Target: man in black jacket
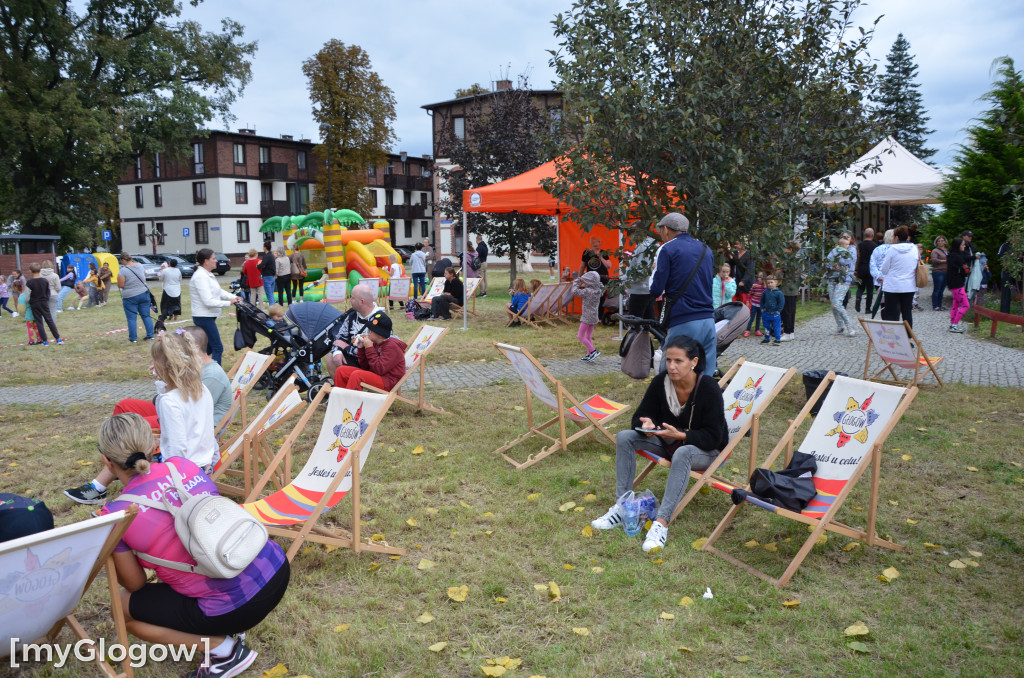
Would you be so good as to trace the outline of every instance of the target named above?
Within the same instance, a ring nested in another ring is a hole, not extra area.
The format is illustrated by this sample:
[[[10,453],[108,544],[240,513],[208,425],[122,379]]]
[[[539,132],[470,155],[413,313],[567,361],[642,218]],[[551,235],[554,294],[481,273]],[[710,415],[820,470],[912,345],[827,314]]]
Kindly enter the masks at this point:
[[[874,229],[868,228],[864,230],[863,239],[857,246],[857,261],[855,269],[855,274],[859,282],[855,300],[855,309],[857,313],[861,313],[861,300],[866,291],[867,299],[865,310],[871,309],[874,291],[874,282],[869,269],[871,255],[878,244],[874,239]]]
[[[488,246],[481,235],[476,235],[476,251],[479,265],[478,274],[481,280],[478,290],[477,297],[482,298],[487,296],[487,266],[489,251]]]
[[[265,295],[268,305],[272,303],[275,291],[276,283],[276,265],[275,258],[271,251],[273,242],[265,240],[263,244],[263,252],[260,264],[258,266],[262,278]]]

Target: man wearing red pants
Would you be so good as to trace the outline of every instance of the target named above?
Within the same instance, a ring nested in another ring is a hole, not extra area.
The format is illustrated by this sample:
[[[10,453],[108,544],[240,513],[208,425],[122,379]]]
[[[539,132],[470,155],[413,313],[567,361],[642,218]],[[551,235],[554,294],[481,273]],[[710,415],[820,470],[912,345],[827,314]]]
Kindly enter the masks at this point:
[[[378,311],[369,318],[366,326],[367,332],[354,338],[352,344],[357,348],[359,367],[344,365],[338,367],[334,376],[334,383],[336,387],[360,391],[362,382],[388,392],[404,376],[406,367],[404,355],[407,345],[392,335],[392,321],[384,312]]]

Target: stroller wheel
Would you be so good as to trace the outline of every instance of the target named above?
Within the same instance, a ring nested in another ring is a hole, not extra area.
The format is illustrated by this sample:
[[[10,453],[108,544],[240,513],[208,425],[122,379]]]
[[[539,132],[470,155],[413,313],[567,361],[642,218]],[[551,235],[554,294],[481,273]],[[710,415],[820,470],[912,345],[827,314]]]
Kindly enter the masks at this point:
[[[331,383],[327,380],[322,380],[312,384],[305,394],[305,396],[308,402],[313,402],[324,386],[325,385]]]

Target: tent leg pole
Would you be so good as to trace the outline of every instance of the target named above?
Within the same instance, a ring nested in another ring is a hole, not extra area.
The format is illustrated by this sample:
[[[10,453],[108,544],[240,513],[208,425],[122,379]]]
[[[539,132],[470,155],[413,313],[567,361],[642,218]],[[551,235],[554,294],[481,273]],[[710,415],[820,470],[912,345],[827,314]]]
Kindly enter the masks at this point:
[[[463,271],[469,265],[467,253],[468,251],[468,215],[464,211],[462,215],[463,227],[463,245],[464,249],[463,256]],[[468,329],[468,299],[467,301],[464,287],[462,303],[463,307],[463,325],[462,330],[465,331]],[[464,274],[464,281],[469,279]]]

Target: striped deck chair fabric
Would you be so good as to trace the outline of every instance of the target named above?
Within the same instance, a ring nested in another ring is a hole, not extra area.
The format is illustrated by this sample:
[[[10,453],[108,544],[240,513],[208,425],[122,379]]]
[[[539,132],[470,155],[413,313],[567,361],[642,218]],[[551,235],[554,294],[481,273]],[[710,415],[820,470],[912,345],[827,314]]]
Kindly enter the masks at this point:
[[[869,340],[865,362],[863,378],[872,380],[905,385],[917,385],[931,373],[941,387],[943,383],[935,368],[944,361],[943,357],[931,357],[927,355],[920,340],[906,321],[889,321],[858,318]],[[872,349],[884,363],[882,367],[869,377]],[[901,379],[892,367],[913,371],[910,379]],[[878,379],[887,369],[892,379]]]
[[[917,393],[916,387],[905,388],[834,375],[830,372],[761,467],[768,469],[783,450],[791,457],[792,441],[797,429],[830,382],[832,387],[797,451],[815,456],[817,467],[813,480],[817,494],[803,511],[797,512],[782,508],[749,494],[745,502],[733,507],[708,539],[704,549],[715,553],[779,587],[786,584],[824,531],[828,530],[886,548],[899,549],[903,547],[877,537],[875,530],[881,457],[881,447]],[[781,577],[773,578],[714,548],[713,544],[745,504],[753,504],[774,513],[812,526],[812,534]],[[866,469],[874,463],[867,530],[860,530],[835,521],[835,515]],[[730,494],[738,485],[716,480],[711,485]]]
[[[535,327],[540,327],[539,323],[547,320],[544,315],[555,287],[554,285],[542,285],[536,292],[530,296],[525,306],[517,313],[513,313],[513,320],[517,320]]]
[[[589,434],[599,441],[614,444],[615,439],[603,426],[627,410],[629,406],[595,394],[579,401],[525,349],[505,344],[495,343],[495,347],[508,359],[525,385],[528,431],[495,451],[517,469],[527,468],[558,450],[565,450],[570,443]],[[534,436],[546,439],[553,444],[521,463],[503,453]],[[554,417],[538,425],[533,424],[533,396],[556,412]],[[580,429],[570,435],[566,435],[566,420],[574,422]],[[558,437],[549,436],[543,430],[558,424]],[[554,393],[548,385],[549,381],[555,387]],[[605,438],[597,437],[598,432]]]
[[[248,415],[246,405],[246,399],[249,393],[272,363],[274,356],[247,349],[237,361],[228,373],[232,395],[233,403],[215,429],[216,437],[220,438],[236,415],[241,411],[243,429],[248,425]]]
[[[747,479],[754,472],[759,436],[759,417],[797,372],[795,368],[786,369],[746,361],[740,357],[718,383],[723,390],[725,414],[729,435],[729,442],[706,471],[691,471],[691,477],[696,481],[689,489],[677,506],[672,516],[672,521],[679,513],[708,482],[721,481],[716,474],[749,430],[751,448],[748,463]],[[646,450],[638,450],[636,454],[648,460],[648,465],[637,477],[634,483],[634,490],[655,466],[671,467],[670,461]]]
[[[319,401],[326,392],[328,402],[319,436],[305,464],[288,485],[266,497],[257,498],[269,480],[265,474],[242,506],[263,523],[270,534],[294,540],[286,555],[292,559],[304,540],[362,550],[371,550],[398,554],[405,551],[375,543],[364,544],[359,541],[359,482],[360,472],[368,458],[378,426],[395,396],[325,387],[315,400]],[[337,533],[317,525],[322,514],[334,507],[348,495],[354,489],[352,528],[350,533]],[[273,463],[280,463],[284,460],[279,453]],[[353,465],[353,455],[359,462]]]

